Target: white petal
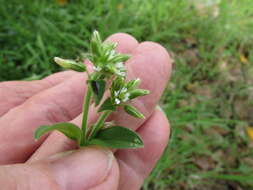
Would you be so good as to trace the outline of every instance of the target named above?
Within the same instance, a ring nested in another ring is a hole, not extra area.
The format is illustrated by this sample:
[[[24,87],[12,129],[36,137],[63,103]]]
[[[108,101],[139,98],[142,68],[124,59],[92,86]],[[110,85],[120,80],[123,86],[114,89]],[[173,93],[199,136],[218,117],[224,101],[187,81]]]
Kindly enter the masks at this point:
[[[120,100],[117,98],[116,97],[115,102],[116,104],[120,104]]]

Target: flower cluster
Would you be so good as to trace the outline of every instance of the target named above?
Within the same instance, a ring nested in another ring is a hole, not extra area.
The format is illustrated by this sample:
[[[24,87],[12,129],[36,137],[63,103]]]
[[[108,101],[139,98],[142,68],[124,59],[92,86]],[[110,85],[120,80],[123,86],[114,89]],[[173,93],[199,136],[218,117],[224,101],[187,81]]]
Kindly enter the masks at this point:
[[[117,53],[115,50],[117,43],[109,42],[102,42],[102,41],[97,31],[95,31],[91,40],[90,53],[87,57],[94,65],[94,71],[100,74],[99,78],[101,79],[106,78],[110,78],[113,76],[118,76],[123,77],[126,75],[126,71],[123,62],[127,61],[129,59],[129,55]]]
[[[111,91],[111,97],[112,102],[115,106],[119,106],[120,105],[124,107],[125,112],[135,117],[140,118],[144,118],[144,115],[138,111],[135,107],[132,106],[127,104],[128,101],[140,96],[143,96],[149,94],[149,92],[148,90],[140,89],[137,88],[140,82],[140,79],[129,80],[131,81],[125,83],[124,78],[118,77],[117,79],[113,81],[110,91]]]
[[[116,107],[123,106],[125,111],[129,114],[135,117],[140,118],[144,118],[144,115],[139,112],[136,108],[128,104],[129,101],[137,97],[142,96],[149,94],[149,90],[139,89],[137,88],[140,82],[140,79],[135,79],[128,82],[125,81],[125,77],[117,77],[112,83],[111,87],[110,88],[110,96],[102,105],[100,109],[100,111],[109,110],[116,110]]]
[[[130,81],[126,83],[123,78],[118,77],[117,79],[113,81],[110,91],[111,91],[111,98],[112,98],[114,103],[118,105],[126,103],[126,102],[139,96],[143,96],[149,94],[149,91],[147,90],[141,89],[137,89],[138,86],[140,82],[140,79],[138,78]]]

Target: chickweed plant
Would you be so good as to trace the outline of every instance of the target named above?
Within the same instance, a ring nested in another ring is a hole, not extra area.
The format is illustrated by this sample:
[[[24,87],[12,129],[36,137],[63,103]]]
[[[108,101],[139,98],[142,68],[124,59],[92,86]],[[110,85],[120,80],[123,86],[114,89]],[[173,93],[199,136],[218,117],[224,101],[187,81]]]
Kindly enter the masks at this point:
[[[81,128],[74,124],[65,122],[63,123],[58,123],[47,126],[41,126],[36,129],[34,137],[38,139],[43,135],[49,132],[56,130],[62,133],[69,138],[77,142],[80,147],[91,145],[95,145],[112,148],[139,148],[144,146],[142,139],[133,131],[125,127],[114,125],[113,121],[107,122],[106,120],[111,113],[116,111],[118,107],[123,107],[125,112],[135,117],[144,119],[144,115],[137,110],[136,108],[129,104],[135,98],[149,94],[149,90],[139,89],[138,86],[141,79],[126,81],[126,70],[124,64],[130,57],[129,55],[117,53],[115,49],[118,44],[110,42],[102,42],[102,41],[98,32],[94,31],[91,39],[89,53],[85,54],[88,59],[93,63],[93,72],[89,72],[86,67],[82,62],[55,57],[54,61],[59,65],[66,69],[70,69],[79,72],[86,72],[88,77],[86,94],[84,98],[82,124]],[[88,115],[90,107],[92,103],[96,106],[100,116],[95,123],[88,125]],[[109,93],[104,93],[108,89]]]

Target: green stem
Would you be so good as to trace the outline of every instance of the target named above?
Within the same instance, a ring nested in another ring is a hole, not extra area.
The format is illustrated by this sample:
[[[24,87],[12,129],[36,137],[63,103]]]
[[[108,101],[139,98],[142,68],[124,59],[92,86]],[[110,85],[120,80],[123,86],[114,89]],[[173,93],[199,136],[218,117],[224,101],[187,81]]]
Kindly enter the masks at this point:
[[[104,123],[106,119],[112,111],[106,111],[101,114],[103,115],[101,115],[92,129],[92,131],[90,137],[90,138],[94,137],[99,130],[100,130]]]
[[[92,92],[90,84],[87,84],[88,87],[84,102],[83,107],[83,114],[82,125],[82,129],[84,137],[84,143],[86,143],[87,126],[88,115],[90,103]]]

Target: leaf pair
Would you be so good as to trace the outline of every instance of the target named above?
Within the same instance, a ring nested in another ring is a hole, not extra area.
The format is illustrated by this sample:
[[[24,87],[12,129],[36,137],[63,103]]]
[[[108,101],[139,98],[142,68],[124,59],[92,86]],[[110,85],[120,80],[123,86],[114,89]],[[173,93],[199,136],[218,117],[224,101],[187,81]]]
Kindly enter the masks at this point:
[[[113,126],[108,128],[102,129],[98,132],[94,138],[89,141],[88,140],[88,144],[83,144],[83,140],[82,131],[79,127],[71,123],[57,123],[57,124],[49,126],[42,126],[37,129],[35,133],[35,139],[38,139],[43,135],[49,132],[56,130],[62,133],[69,138],[73,140],[77,141],[80,146],[91,145],[98,145],[103,147],[114,148],[138,148],[143,147],[143,142],[139,136],[138,135],[138,134],[131,130],[124,127],[118,126]]]

